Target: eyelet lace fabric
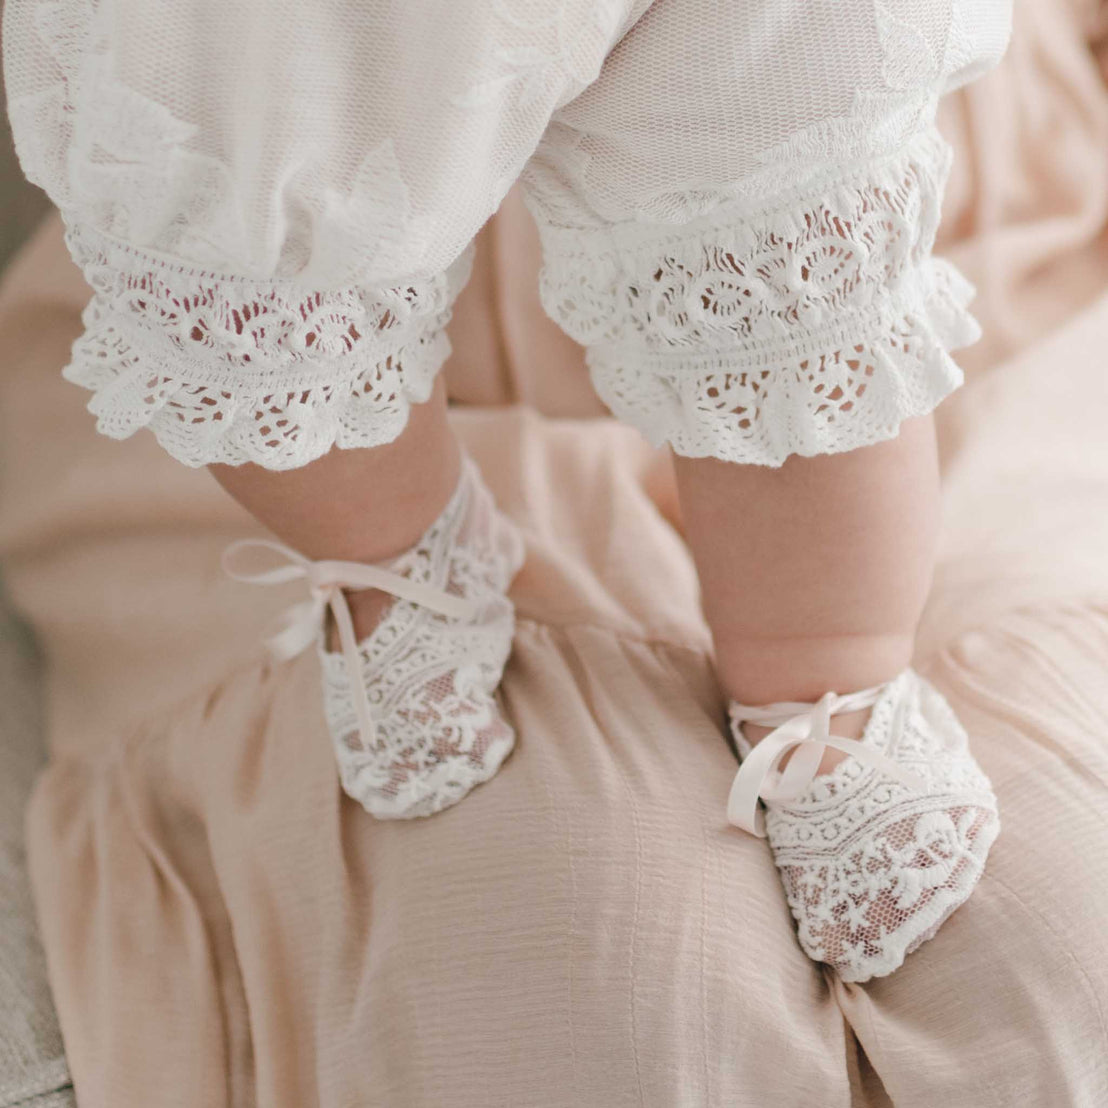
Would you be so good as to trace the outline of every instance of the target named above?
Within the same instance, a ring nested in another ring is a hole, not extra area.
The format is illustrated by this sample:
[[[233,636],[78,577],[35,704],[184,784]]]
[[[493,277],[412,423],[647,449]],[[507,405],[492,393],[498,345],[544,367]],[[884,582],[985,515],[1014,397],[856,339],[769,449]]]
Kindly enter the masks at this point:
[[[148,426],[171,456],[188,465],[255,463],[276,471],[312,462],[331,448],[370,447],[392,441],[406,425],[411,404],[427,401],[437,372],[451,349],[443,330],[454,299],[469,277],[473,249],[467,249],[441,277],[390,289],[354,288],[312,293],[292,284],[235,279],[180,267],[128,247],[81,225],[68,229],[67,241],[95,294],[83,312],[84,330],[63,375],[95,393],[89,405],[101,432],[120,439]]]
[[[495,693],[511,650],[515,612],[506,590],[523,561],[523,540],[514,525],[497,509],[473,461],[466,456],[459,485],[444,511],[412,548],[386,566],[391,572],[479,603],[479,615],[473,620],[453,619],[401,598],[392,604],[371,634],[357,645],[362,671],[351,674],[344,654],[325,651],[322,631],[318,645],[324,683],[324,707],[344,790],[379,819],[426,817],[456,803],[478,784],[491,778],[514,746],[515,733],[499,710]],[[375,724],[374,748],[365,749],[350,689],[351,680],[363,682]]]
[[[892,154],[836,179],[785,196],[768,211],[732,201],[677,229],[630,224],[583,242],[581,237],[547,231],[542,289],[545,310],[587,348],[592,381],[616,416],[640,429],[655,446],[668,442],[678,454],[778,467],[789,454],[836,453],[895,437],[903,420],[928,413],[963,380],[949,350],[977,341],[981,329],[965,307],[976,290],[952,265],[931,255],[951,149],[932,127]]]
[[[846,981],[860,982],[895,971],[971,895],[1001,825],[992,785],[970,752],[966,733],[943,696],[910,668],[888,684],[875,704],[861,741],[891,758],[926,781],[927,791],[920,793],[849,756],[829,773],[817,776],[805,792],[792,801],[766,802],[765,829],[804,951],[815,961],[827,963]],[[734,721],[731,729],[742,758],[752,747]]]

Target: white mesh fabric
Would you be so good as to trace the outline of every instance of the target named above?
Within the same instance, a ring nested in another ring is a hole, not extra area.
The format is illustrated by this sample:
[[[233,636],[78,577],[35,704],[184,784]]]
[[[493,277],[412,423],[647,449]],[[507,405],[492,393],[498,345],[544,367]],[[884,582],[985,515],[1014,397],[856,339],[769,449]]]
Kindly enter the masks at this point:
[[[375,445],[395,437],[449,350],[442,329],[467,271],[467,244],[520,175],[544,239],[543,303],[587,347],[597,389],[619,415],[681,451],[777,465],[787,454],[844,450],[893,434],[901,419],[932,408],[960,379],[947,351],[976,337],[965,279],[929,257],[950,153],[932,126],[937,97],[996,64],[1010,33],[1010,0],[419,0],[406,4],[318,2],[306,12],[289,0],[150,5],[134,0],[8,0],[2,37],[10,116],[24,171],[58,203],[95,294],[67,376],[93,390],[100,429],[119,437],[147,425],[186,463],[250,461],[285,469],[339,446]]]

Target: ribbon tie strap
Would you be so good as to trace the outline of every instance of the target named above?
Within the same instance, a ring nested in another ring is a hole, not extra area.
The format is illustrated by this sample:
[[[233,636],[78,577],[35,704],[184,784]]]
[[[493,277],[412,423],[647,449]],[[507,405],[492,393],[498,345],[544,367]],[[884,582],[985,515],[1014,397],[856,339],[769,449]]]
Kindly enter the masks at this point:
[[[737,725],[747,721],[774,729],[754,746],[743,760],[733,781],[728,800],[727,817],[730,823],[758,837],[765,837],[764,814],[758,806],[759,798],[769,801],[786,801],[800,796],[817,776],[819,764],[827,748],[831,747],[853,756],[919,792],[926,792],[927,782],[886,755],[860,741],[832,735],[829,729],[832,716],[869,707],[876,703],[885,686],[880,685],[843,696],[828,691],[817,703],[780,702],[761,707],[751,707],[732,702],[730,715]],[[776,768],[788,751],[795,748],[795,752],[783,771]]]
[[[415,581],[376,565],[341,561],[312,561],[285,545],[265,539],[247,539],[233,542],[223,552],[222,565],[226,575],[241,582],[260,585],[281,585],[300,578],[307,580],[310,598],[292,606],[280,615],[264,638],[272,656],[284,660],[299,654],[315,640],[329,606],[334,617],[347,666],[362,742],[365,749],[373,749],[376,732],[364,684],[360,678],[360,664],[351,612],[343,590],[375,588],[448,617],[462,620],[475,618],[480,604],[424,583]],[[250,547],[272,551],[282,556],[286,563],[270,570],[250,573],[235,570],[230,563],[236,554]]]

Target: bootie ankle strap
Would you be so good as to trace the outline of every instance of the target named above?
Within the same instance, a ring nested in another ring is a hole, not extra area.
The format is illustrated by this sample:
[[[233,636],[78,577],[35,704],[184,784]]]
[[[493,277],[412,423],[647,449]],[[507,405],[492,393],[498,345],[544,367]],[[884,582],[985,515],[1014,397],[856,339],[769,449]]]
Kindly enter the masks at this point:
[[[742,740],[741,724],[745,722],[775,728],[754,746],[744,743],[747,748],[730,790],[726,816],[730,823],[757,837],[765,837],[765,819],[758,800],[787,801],[801,795],[815,779],[824,752],[829,746],[851,755],[921,793],[928,789],[924,780],[881,752],[859,740],[844,738],[830,734],[831,716],[872,707],[887,685],[882,684],[843,696],[829,691],[817,702],[779,702],[762,706],[748,706],[732,701],[728,709],[737,742]],[[795,748],[795,752],[783,772],[776,768],[788,751]]]
[[[332,560],[312,561],[285,545],[265,539],[247,539],[232,543],[222,552],[223,571],[236,580],[255,585],[280,585],[302,577],[308,582],[309,598],[292,606],[279,616],[264,639],[272,655],[283,660],[299,654],[317,639],[328,606],[335,619],[342,650],[352,673],[358,673],[359,659],[351,612],[343,590],[375,588],[451,618],[470,619],[477,615],[479,604],[393,572],[376,565]],[[279,553],[288,563],[267,571],[247,573],[233,569],[231,562],[236,554],[251,547]],[[365,688],[361,682],[353,682],[351,689],[364,749],[373,750],[376,730]]]

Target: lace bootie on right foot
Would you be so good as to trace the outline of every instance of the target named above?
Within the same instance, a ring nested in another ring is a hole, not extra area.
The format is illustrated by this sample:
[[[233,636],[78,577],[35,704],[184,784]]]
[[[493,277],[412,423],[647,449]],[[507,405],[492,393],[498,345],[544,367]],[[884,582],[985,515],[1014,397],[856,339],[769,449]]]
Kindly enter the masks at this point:
[[[797,926],[800,944],[811,959],[831,965],[844,981],[861,982],[893,972],[971,895],[1000,826],[996,799],[991,784],[969,750],[967,735],[943,696],[912,669],[907,669],[886,685],[841,698],[829,693],[817,704],[776,704],[754,709],[731,702],[732,733],[742,761],[729,797],[728,820],[752,834],[767,837]],[[871,706],[873,711],[860,740],[843,739],[829,733],[831,716]],[[827,774],[815,774],[827,746],[851,754]],[[752,747],[740,728],[746,721],[777,728]],[[784,771],[775,771],[776,764],[795,747]]]
[[[309,581],[311,599],[288,614],[285,628],[270,640],[278,656],[287,657],[315,641],[322,671],[324,709],[344,791],[378,819],[426,817],[458,802],[476,786],[492,777],[514,746],[515,733],[500,711],[496,694],[512,645],[515,612],[506,590],[524,560],[523,539],[513,523],[497,509],[474,461],[465,455],[458,484],[447,506],[415,545],[394,560],[379,564],[309,561],[288,548],[260,540],[247,540],[229,547],[262,546],[279,551],[292,564],[264,574],[232,573],[237,579],[258,583],[279,583],[301,575]],[[378,588],[397,597],[368,637],[356,643],[343,589]],[[326,611],[334,616],[343,650],[326,650]]]

